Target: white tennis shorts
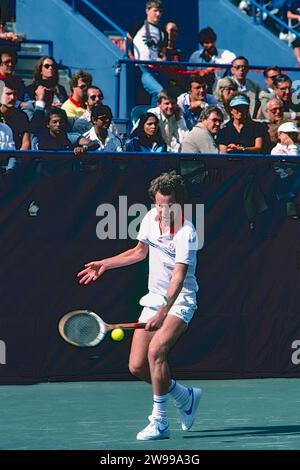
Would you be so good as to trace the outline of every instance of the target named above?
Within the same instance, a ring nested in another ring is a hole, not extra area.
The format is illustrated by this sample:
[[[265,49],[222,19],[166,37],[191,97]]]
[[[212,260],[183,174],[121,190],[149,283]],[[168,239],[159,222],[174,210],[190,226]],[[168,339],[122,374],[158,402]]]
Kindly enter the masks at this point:
[[[178,317],[184,321],[187,326],[193,317],[194,313],[197,308],[196,300],[195,296],[191,295],[179,295],[167,315],[173,315]],[[144,307],[138,320],[140,322],[146,322],[157,313],[158,308],[165,304],[165,300],[164,296],[150,292],[144,296],[140,300],[140,305]]]

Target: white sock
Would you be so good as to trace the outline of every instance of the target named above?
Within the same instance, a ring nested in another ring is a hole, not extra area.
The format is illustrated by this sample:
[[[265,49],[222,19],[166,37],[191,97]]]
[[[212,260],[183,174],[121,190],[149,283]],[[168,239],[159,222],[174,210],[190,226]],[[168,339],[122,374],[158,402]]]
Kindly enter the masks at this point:
[[[177,383],[175,379],[171,379],[171,382],[168,391],[175,401],[176,406],[184,407],[189,404],[190,398],[190,396],[188,392],[188,388]]]
[[[152,416],[155,418],[159,418],[165,421],[167,421],[168,420],[167,415],[167,405],[168,395],[163,395],[157,396],[159,395],[153,395],[153,405]]]

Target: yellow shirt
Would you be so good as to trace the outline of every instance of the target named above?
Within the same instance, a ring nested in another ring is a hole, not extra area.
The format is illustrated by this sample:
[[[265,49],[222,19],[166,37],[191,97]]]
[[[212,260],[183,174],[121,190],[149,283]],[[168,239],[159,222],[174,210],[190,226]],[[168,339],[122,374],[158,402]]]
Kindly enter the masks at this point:
[[[71,97],[66,101],[65,101],[61,107],[61,109],[65,110],[66,113],[68,117],[78,117],[82,116],[85,111],[85,110],[81,105],[80,103],[76,101]]]

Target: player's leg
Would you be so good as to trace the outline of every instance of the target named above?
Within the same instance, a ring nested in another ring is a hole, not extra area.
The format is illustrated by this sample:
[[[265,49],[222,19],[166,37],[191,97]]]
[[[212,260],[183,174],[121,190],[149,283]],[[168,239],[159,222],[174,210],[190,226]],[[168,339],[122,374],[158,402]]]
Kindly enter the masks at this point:
[[[167,402],[168,396],[167,394],[170,382],[170,376],[169,367],[167,361],[167,356],[169,351],[186,328],[184,322],[180,319],[173,316],[167,316],[161,328],[155,332],[148,347],[148,358],[153,389],[153,406],[152,413],[149,417],[150,423],[147,427],[137,434],[137,440],[155,440],[168,438],[170,434],[167,413]]]
[[[155,333],[156,332],[152,332],[141,330],[135,330],[133,336],[130,353],[129,360],[129,369],[131,374],[146,382],[151,383],[150,371],[149,367],[148,358],[148,351],[149,345]]]
[[[171,379],[168,390],[168,394],[170,394],[174,400],[181,425],[182,430],[187,430],[191,428],[194,422],[202,394],[202,390],[200,388],[190,387],[186,387],[180,384],[175,379]],[[193,316],[197,305],[180,305],[175,304],[171,309],[169,313],[170,316],[174,315],[182,319],[187,327]]]
[[[148,358],[151,374],[151,378],[154,395],[163,395],[167,394],[171,379],[167,358],[169,352],[179,338],[186,330],[186,326],[182,319],[172,315],[168,315],[165,320],[162,326],[153,337],[148,349]]]

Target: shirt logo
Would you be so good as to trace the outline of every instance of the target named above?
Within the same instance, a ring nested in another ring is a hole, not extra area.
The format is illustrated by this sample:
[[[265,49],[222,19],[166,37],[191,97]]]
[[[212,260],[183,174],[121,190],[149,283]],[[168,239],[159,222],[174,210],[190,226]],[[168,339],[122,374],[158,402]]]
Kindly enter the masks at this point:
[[[170,242],[168,246],[169,252],[170,250],[173,254],[175,251],[175,244],[174,242]]]
[[[28,208],[28,212],[31,217],[36,217],[38,215],[39,207],[36,203],[35,201],[32,201],[29,206]]]

